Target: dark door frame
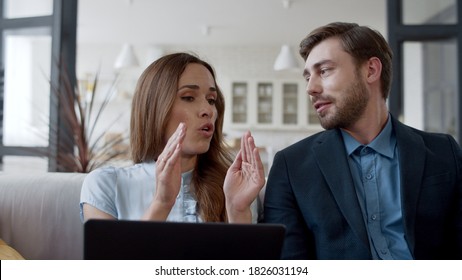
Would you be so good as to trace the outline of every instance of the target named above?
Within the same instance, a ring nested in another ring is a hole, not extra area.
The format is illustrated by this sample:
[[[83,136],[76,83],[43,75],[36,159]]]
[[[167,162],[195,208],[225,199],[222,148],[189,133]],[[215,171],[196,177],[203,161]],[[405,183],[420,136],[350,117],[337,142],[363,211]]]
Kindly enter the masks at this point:
[[[458,112],[456,128],[458,137],[458,141],[462,146],[462,83],[462,6],[459,1],[456,1],[456,13],[457,19],[456,24],[436,24],[414,25],[405,25],[402,20],[403,12],[403,0],[387,0],[388,41],[394,53],[393,61],[394,77],[392,84],[389,102],[390,111],[394,116],[399,117],[403,115],[404,102],[403,53],[403,43],[406,41],[431,41],[455,39],[457,43],[457,53],[459,54],[457,58],[458,72]]]

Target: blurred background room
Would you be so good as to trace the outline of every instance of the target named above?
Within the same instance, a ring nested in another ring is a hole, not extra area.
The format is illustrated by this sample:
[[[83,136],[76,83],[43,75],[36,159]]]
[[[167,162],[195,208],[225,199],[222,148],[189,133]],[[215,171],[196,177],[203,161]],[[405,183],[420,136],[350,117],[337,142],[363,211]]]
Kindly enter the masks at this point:
[[[7,172],[45,172],[50,171],[85,172],[102,165],[129,165],[128,144],[130,105],[137,79],[146,66],[162,55],[178,51],[193,52],[215,67],[218,83],[225,95],[226,111],[224,131],[231,147],[238,147],[240,135],[251,129],[261,153],[268,172],[275,152],[322,129],[310,104],[302,74],[303,61],[298,54],[298,44],[313,28],[335,21],[355,22],[372,27],[382,33],[392,46],[394,53],[394,81],[389,101],[390,111],[407,124],[423,130],[451,133],[461,144],[462,135],[461,111],[462,103],[461,85],[462,46],[461,3],[456,0],[327,0],[323,1],[307,0],[0,0],[1,57],[0,62],[0,170]]]

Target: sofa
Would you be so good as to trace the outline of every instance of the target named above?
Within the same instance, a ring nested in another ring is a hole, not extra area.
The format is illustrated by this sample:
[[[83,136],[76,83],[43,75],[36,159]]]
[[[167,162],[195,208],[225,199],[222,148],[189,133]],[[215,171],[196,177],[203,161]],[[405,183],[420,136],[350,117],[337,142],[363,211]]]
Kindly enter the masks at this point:
[[[59,259],[64,260],[69,259],[74,260],[83,259],[83,226],[79,214],[79,203],[81,186],[86,174],[78,173],[60,173],[56,172],[24,174],[20,173],[0,173],[0,240],[15,250],[25,259],[40,260],[40,259],[51,260]]]
[[[25,259],[38,260],[76,260],[83,259],[83,224],[80,219],[79,206],[81,187],[86,174],[82,173],[61,173],[55,172],[24,174],[0,173],[0,240],[10,247],[8,251],[15,250]],[[259,211],[261,216],[262,207],[261,202],[264,196],[265,188],[259,194]]]

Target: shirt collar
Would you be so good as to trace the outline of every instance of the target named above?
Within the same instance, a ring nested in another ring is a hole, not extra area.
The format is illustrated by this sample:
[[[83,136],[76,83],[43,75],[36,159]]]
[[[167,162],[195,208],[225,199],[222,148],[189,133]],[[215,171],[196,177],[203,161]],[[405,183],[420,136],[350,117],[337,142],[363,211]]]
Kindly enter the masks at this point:
[[[396,138],[394,134],[390,114],[389,116],[386,125],[376,138],[372,142],[366,146],[383,155],[390,158],[394,158],[394,152],[396,145]],[[341,132],[343,137],[345,147],[348,155],[350,156],[358,147],[362,145],[347,132],[342,129],[341,128]]]
[[[193,171],[194,170],[189,170],[191,171],[187,171],[181,174],[182,179],[185,184],[190,184],[191,182]]]

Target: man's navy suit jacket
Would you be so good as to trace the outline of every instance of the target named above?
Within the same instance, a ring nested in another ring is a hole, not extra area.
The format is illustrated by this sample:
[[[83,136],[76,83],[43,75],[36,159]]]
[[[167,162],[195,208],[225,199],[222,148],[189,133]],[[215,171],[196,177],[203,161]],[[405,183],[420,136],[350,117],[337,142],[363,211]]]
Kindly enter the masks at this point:
[[[304,139],[278,152],[275,156],[267,182],[264,204],[264,221],[268,223],[280,223],[286,226],[286,235],[282,253],[283,259],[371,259],[371,253],[367,231],[356,193],[341,133],[338,129],[324,131]],[[451,136],[420,131],[407,126],[392,118],[392,122],[396,136],[399,154],[402,214],[406,241],[412,254],[415,259],[462,259],[462,150]]]

